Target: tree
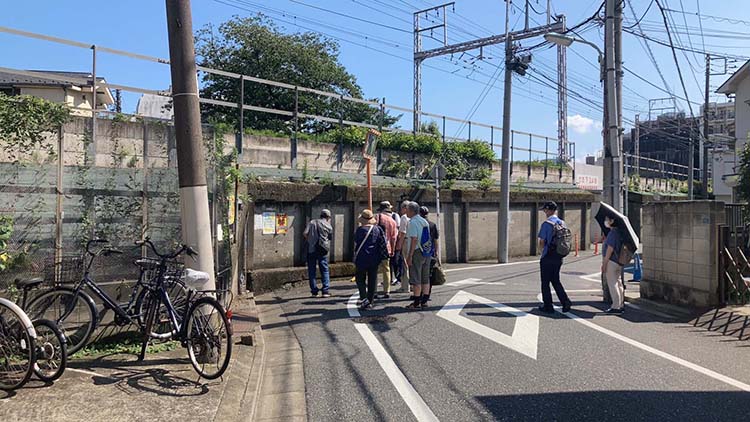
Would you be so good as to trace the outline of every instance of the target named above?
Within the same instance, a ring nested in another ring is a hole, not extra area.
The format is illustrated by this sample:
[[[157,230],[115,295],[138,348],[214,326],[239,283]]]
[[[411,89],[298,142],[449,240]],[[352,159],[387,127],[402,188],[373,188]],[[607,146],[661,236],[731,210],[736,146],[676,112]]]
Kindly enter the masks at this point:
[[[33,152],[43,151],[50,155],[55,154],[56,146],[50,139],[49,132],[54,132],[69,119],[69,111],[64,105],[55,103],[39,98],[31,96],[10,96],[0,93],[0,147],[7,156],[13,160],[17,160],[21,157],[27,156]]]
[[[211,26],[206,26],[196,33],[196,50],[199,62],[203,66],[325,91],[356,98],[363,98],[363,93],[354,76],[348,72],[338,60],[339,45],[334,41],[313,33],[287,34],[261,13],[253,17],[235,17],[220,25],[216,33]],[[379,108],[352,102],[342,102],[337,99],[299,91],[299,113],[320,115],[336,119],[343,113],[344,120],[367,123],[377,125],[380,120]],[[290,89],[245,81],[244,104],[289,111],[294,110],[294,91]],[[236,79],[212,74],[204,74],[201,96],[235,103],[239,101],[240,82]],[[288,132],[292,117],[260,112],[245,112],[245,127]],[[235,125],[238,119],[238,110],[219,106],[208,106],[206,116]],[[300,129],[309,132],[322,132],[335,127],[336,123],[315,121],[311,119],[300,119]],[[383,123],[386,127],[394,124],[399,118],[386,114]]]

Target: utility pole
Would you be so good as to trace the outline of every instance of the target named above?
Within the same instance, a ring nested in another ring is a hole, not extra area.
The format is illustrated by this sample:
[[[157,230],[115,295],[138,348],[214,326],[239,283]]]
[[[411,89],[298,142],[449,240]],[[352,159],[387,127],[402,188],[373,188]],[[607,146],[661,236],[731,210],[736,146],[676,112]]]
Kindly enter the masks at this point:
[[[635,164],[634,166],[636,170],[636,174],[640,177],[640,127],[639,114],[635,114],[635,129],[633,139],[634,137],[634,144]]]
[[[512,89],[512,64],[511,62],[513,58],[512,39],[509,35],[510,0],[506,0],[505,39],[505,55],[503,117],[502,147],[501,160],[501,185],[500,202],[498,224],[498,263],[508,263],[509,208],[510,204],[509,194],[510,184],[510,163],[511,111]]]
[[[710,73],[711,59],[710,55],[706,54],[705,61],[706,61],[705,80],[705,92],[703,116],[703,133],[700,139],[699,151],[701,156],[701,165],[702,169],[701,173],[702,191],[702,197],[708,200],[708,153],[707,142],[709,134],[709,105]]]
[[[622,155],[621,151],[619,118],[618,113],[619,108],[617,94],[615,40],[616,4],[620,0],[606,0],[605,45],[606,80],[604,88],[606,101],[607,119],[607,141],[605,145],[605,166],[604,199],[618,211],[622,211]]]
[[[195,55],[190,0],[166,0],[171,75],[180,193],[182,237],[184,243],[197,249],[198,253],[196,269],[207,273],[210,277],[209,290],[215,289],[214,266],[211,250],[211,234],[204,152],[202,146],[202,136]]]

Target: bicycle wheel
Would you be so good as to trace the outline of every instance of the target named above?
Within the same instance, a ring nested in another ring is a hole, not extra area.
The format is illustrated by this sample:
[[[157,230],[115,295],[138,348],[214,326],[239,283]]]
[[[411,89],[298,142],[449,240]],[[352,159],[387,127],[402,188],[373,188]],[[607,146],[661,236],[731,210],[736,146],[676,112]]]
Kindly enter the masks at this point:
[[[20,309],[12,303],[8,303],[4,300],[0,300],[0,390],[13,390],[21,387],[27,382],[32,372],[35,355],[34,338],[26,325],[30,323]]]
[[[33,320],[42,319],[54,321],[67,340],[67,354],[72,355],[85,346],[93,333],[98,322],[98,318],[94,302],[89,295],[82,291],[77,294],[72,289],[61,287],[43,293],[32,300],[27,308],[27,312]]]
[[[175,314],[178,324],[182,324],[182,318],[188,305],[188,292],[187,288],[181,281],[166,284],[165,289],[175,310]],[[150,330],[150,337],[163,340],[171,338],[173,334],[173,327],[168,314],[166,305],[160,301],[158,312]],[[148,309],[150,304],[153,299],[158,299],[158,292],[143,287],[136,300],[135,309],[139,324],[145,326],[145,314]]]
[[[37,377],[46,382],[52,382],[58,379],[64,373],[67,363],[67,347],[65,338],[60,330],[54,322],[49,320],[42,319],[34,321],[34,327],[37,334],[36,345],[36,361],[34,367],[34,372]]]
[[[191,307],[187,316],[186,337],[188,352],[191,363],[200,376],[207,379],[215,379],[223,375],[229,364],[232,348],[232,332],[225,311],[215,299],[208,297],[203,297],[195,302]]]

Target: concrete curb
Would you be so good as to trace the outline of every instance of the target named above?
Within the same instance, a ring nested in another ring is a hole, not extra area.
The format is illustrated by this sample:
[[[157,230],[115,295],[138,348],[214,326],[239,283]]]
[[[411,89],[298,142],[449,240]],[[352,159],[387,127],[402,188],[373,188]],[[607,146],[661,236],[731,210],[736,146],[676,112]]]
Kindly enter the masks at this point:
[[[307,421],[307,414],[305,382],[302,349],[296,336],[287,318],[283,316],[284,312],[273,295],[267,295],[258,298],[258,306],[263,346],[263,362],[258,365],[259,372],[258,389],[250,415],[250,420],[261,421]]]
[[[681,319],[690,320],[701,314],[696,312],[673,305],[658,302],[651,300],[638,297],[628,297],[626,294],[625,301],[644,309],[646,311],[652,311],[652,313],[661,314],[677,319]]]
[[[213,421],[220,421],[234,420],[242,417],[248,393],[248,378],[252,376],[252,371],[258,358],[259,350],[255,347],[242,344],[240,338],[244,335],[255,333],[258,328],[257,317],[258,311],[254,301],[251,297],[245,304],[233,309],[233,353],[229,369],[225,377],[222,394]]]

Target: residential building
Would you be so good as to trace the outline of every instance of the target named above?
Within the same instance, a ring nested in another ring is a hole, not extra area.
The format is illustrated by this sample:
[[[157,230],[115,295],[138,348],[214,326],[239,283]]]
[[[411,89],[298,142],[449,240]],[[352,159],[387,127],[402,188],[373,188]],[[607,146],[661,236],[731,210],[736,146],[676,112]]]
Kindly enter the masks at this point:
[[[645,177],[656,177],[679,178],[680,173],[684,174],[683,179],[687,177],[687,167],[689,163],[689,144],[692,133],[695,139],[694,164],[698,169],[700,161],[700,156],[697,145],[697,139],[700,129],[700,118],[687,117],[684,112],[670,112],[658,116],[653,120],[640,121],[638,129],[639,134],[638,139],[639,143],[638,154],[643,159],[639,160],[640,174]],[[623,152],[631,154],[636,154],[634,130],[623,135]]]
[[[735,117],[734,154],[735,156],[732,170],[726,169],[728,173],[715,178],[715,183],[719,182],[724,184],[729,188],[734,188],[737,184],[737,167],[739,163],[737,159],[740,153],[750,141],[750,60],[741,67],[718,88],[717,93],[724,94],[730,98],[734,97]]]
[[[721,103],[713,102],[708,104],[708,135],[725,135],[734,139],[736,136],[735,113],[735,106],[734,102],[727,102]],[[703,127],[704,110],[705,106],[701,106],[701,127]]]
[[[163,93],[167,95],[143,94],[140,98],[136,107],[136,114],[143,117],[171,120],[173,117],[173,111],[171,101],[171,88]]]
[[[28,95],[46,99],[50,101],[67,105],[73,115],[90,116],[92,107],[92,74],[85,72],[51,71],[37,70],[29,70],[16,72],[0,72],[0,92],[9,95]],[[114,104],[114,99],[110,91],[106,87],[106,80],[102,77],[97,77],[97,86],[96,101],[98,110],[105,110]]]

